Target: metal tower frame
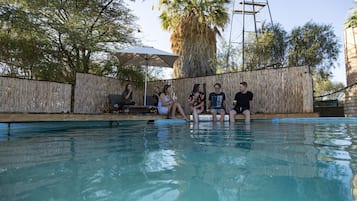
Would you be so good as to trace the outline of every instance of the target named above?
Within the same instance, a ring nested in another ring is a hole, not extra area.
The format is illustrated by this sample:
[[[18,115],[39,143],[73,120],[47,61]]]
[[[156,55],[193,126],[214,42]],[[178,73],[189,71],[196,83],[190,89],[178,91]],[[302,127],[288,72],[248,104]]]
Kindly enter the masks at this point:
[[[258,37],[257,20],[257,16],[264,7],[268,8],[269,15],[271,23],[273,26],[273,22],[269,5],[268,0],[264,2],[259,2],[252,0],[248,1],[246,0],[242,0],[238,3],[241,5],[241,9],[235,9],[235,4],[235,0],[233,2],[233,8],[231,18],[231,24],[229,36],[229,47],[227,61],[227,65],[230,52],[232,42],[233,44],[232,39],[233,19],[236,14],[242,15],[242,39],[241,43],[242,47],[242,62],[243,72],[245,69],[245,60],[244,56],[245,48],[245,34],[247,31],[245,26],[246,20],[246,15],[250,15],[253,16],[254,26],[254,30],[256,38]]]

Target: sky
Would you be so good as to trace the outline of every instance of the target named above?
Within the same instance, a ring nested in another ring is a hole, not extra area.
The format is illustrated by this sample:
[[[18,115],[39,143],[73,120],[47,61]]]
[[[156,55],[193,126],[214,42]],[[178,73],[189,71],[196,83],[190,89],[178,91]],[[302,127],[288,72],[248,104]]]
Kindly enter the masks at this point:
[[[320,24],[331,25],[338,40],[341,46],[339,58],[336,64],[336,68],[332,70],[333,76],[332,80],[336,82],[341,82],[346,84],[346,80],[345,65],[343,47],[344,25],[345,20],[351,15],[351,11],[356,5],[355,0],[268,0],[271,15],[273,22],[281,24],[285,31],[289,33],[294,28],[305,24],[309,21]],[[160,18],[159,20],[160,11],[158,11],[158,0],[137,0],[132,3],[128,3],[129,7],[133,10],[133,14],[139,18],[137,22],[141,32],[136,34],[137,37],[141,39],[144,45],[151,46],[166,51],[171,52],[170,45],[170,33],[162,29]],[[230,12],[230,18],[233,19],[233,25],[228,24],[222,35],[228,42],[230,37],[232,42],[238,41],[241,26],[241,16],[236,14],[232,17]],[[265,7],[257,17],[257,20],[262,21],[266,20],[270,21],[268,7]],[[234,5],[235,10],[239,8],[237,2],[233,5],[233,0],[232,1],[231,9]],[[246,24],[253,23],[253,21],[246,17]],[[246,29],[249,29],[249,25],[246,25]],[[265,0],[260,0],[259,2],[265,2]],[[169,74],[172,72],[168,71],[166,72]]]

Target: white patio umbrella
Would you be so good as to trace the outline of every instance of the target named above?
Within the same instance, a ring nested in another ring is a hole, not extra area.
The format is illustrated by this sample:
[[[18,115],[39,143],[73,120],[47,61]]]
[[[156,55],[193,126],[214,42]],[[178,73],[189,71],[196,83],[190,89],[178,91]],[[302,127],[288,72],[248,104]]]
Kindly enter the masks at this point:
[[[130,48],[121,50],[115,53],[122,65],[144,65],[146,66],[145,73],[145,77],[144,98],[144,105],[146,105],[147,88],[148,66],[165,67],[172,67],[174,62],[175,62],[178,57],[177,55],[147,46],[138,46]]]

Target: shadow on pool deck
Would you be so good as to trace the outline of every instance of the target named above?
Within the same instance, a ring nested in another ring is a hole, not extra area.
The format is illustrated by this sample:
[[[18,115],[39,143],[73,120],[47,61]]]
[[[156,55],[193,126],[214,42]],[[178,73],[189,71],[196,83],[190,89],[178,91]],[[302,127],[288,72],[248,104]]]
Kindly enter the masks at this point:
[[[58,121],[106,121],[129,120],[146,120],[167,119],[166,115],[146,114],[139,114],[135,115],[129,114],[112,114],[108,113],[98,114],[52,114],[18,113],[0,113],[0,122],[4,123],[19,122],[35,122]],[[286,113],[282,114],[253,114],[250,119],[262,119],[285,118],[304,118],[319,117],[318,113]],[[236,119],[244,119],[243,115],[236,115]]]

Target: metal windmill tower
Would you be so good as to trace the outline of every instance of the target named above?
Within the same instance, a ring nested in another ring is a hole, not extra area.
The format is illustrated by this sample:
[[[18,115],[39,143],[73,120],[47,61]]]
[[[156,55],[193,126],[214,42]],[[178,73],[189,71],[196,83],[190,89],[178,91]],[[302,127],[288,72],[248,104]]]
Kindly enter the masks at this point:
[[[231,19],[230,31],[229,36],[229,49],[235,44],[241,45],[241,49],[242,51],[241,55],[242,71],[246,70],[245,67],[244,49],[246,44],[248,43],[246,39],[248,33],[255,34],[256,39],[258,35],[258,25],[260,28],[267,18],[270,19],[270,22],[273,26],[273,22],[268,2],[268,0],[259,2],[252,0],[240,0],[238,1],[234,0],[233,5]],[[227,61],[229,57],[228,55]]]

